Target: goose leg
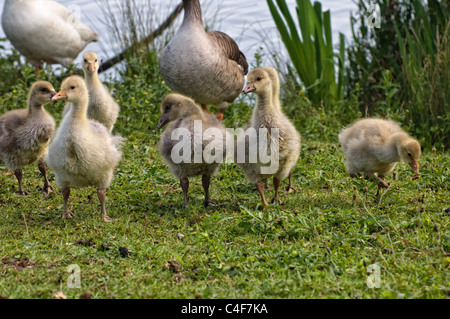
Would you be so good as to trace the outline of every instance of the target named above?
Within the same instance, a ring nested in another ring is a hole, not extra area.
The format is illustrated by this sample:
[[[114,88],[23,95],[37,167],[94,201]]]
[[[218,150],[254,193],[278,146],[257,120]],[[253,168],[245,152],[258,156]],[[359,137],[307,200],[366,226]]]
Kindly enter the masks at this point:
[[[40,172],[44,178],[44,185],[41,191],[45,194],[48,195],[52,192],[53,188],[50,184],[48,180],[47,175],[46,167],[45,163],[42,162],[38,164],[38,167]]]
[[[271,190],[270,186],[268,184],[268,179],[265,179],[264,181],[265,189],[267,190]]]
[[[202,108],[205,113],[210,114],[209,110],[207,108],[206,104],[201,104]]]
[[[228,108],[228,104],[227,102],[223,102],[218,105],[217,110],[216,116],[218,120],[222,121],[223,119],[224,113],[227,109]]]
[[[69,207],[68,202],[70,195],[70,187],[66,187],[62,189],[62,193],[64,201],[64,211],[62,217],[64,219],[71,218],[74,216],[72,212],[70,211]]]
[[[264,181],[260,181],[256,183],[256,185],[257,189],[261,197],[262,205],[262,209],[269,205],[266,200],[265,198],[264,191]]]
[[[393,180],[396,180],[397,176],[397,174],[394,170],[393,175]]]
[[[42,68],[41,64],[37,65],[33,68],[35,68],[35,72],[37,76],[38,80],[40,80],[40,74],[39,74],[42,69]]]
[[[272,205],[276,199],[281,206],[282,204],[282,202],[279,196],[279,190],[282,181],[274,177],[273,179],[274,189],[275,187],[275,192],[274,196],[271,201]]]
[[[224,115],[222,110],[219,110],[216,115],[217,119],[221,121],[223,120],[223,117]]]
[[[209,205],[216,206],[218,205],[210,199],[209,191],[210,181],[211,177],[207,175],[202,175],[202,185],[204,189],[205,195],[204,206],[205,208],[209,206]]]
[[[385,176],[383,175],[378,175],[378,177],[376,178],[378,178],[380,182],[378,183],[378,187],[376,195],[377,198],[380,194],[380,189],[383,188],[388,188],[389,186],[384,180]]]
[[[106,207],[105,203],[106,199],[106,189],[98,189],[97,191],[97,195],[101,205],[101,217],[103,221],[107,222],[111,222],[115,221],[115,220],[109,217],[106,212]]]
[[[292,170],[289,174],[288,179],[289,177],[289,184],[287,188],[286,189],[287,192],[290,193],[295,193],[296,191],[297,190],[293,187],[292,178],[292,172],[293,174]]]
[[[387,184],[384,180],[385,175],[380,175],[376,176],[372,174],[370,175],[366,175],[365,179],[372,181],[379,181],[379,187],[385,188],[389,188],[389,184]]]
[[[185,210],[188,204],[188,197],[187,195],[189,187],[189,181],[187,177],[180,179],[180,184],[183,192],[184,198],[183,210],[184,208]]]
[[[377,177],[380,183],[379,184],[380,187],[385,188],[389,188],[389,184],[384,181],[385,176],[383,175],[378,175],[378,177]]]
[[[25,196],[29,194],[28,192],[24,190],[22,182],[23,174],[23,172],[21,168],[17,169],[16,169],[14,173],[18,181],[19,186],[19,190],[18,195]]]

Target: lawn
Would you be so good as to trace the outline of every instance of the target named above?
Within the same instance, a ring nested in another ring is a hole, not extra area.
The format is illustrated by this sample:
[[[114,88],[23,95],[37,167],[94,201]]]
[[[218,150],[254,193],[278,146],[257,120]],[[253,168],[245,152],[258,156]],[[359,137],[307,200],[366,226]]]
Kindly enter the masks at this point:
[[[114,132],[127,138],[123,157],[107,195],[107,213],[117,222],[105,223],[100,218],[100,209],[94,189],[72,190],[71,203],[75,217],[68,220],[61,219],[63,200],[50,171],[50,180],[55,189],[47,198],[38,191],[43,182],[35,165],[24,169],[24,184],[30,195],[26,197],[16,196],[17,182],[13,174],[0,165],[0,296],[7,298],[50,298],[59,291],[68,298],[378,298],[448,298],[450,278],[448,269],[450,264],[449,201],[448,170],[450,159],[449,153],[426,149],[421,159],[421,172],[419,180],[412,180],[413,174],[407,164],[398,164],[396,181],[389,176],[390,188],[384,191],[379,199],[375,198],[376,185],[363,179],[351,179],[345,171],[343,155],[337,141],[337,134],[345,123],[338,125],[333,113],[312,115],[307,123],[299,120],[301,112],[290,107],[288,113],[302,135],[302,153],[293,175],[296,194],[282,193],[283,205],[271,205],[263,211],[259,210],[260,199],[255,187],[248,182],[239,168],[231,162],[223,165],[211,184],[211,197],[223,206],[203,209],[203,196],[200,178],[191,179],[190,204],[186,210],[182,208],[182,191],[160,156],[156,147],[161,132],[155,129],[159,116],[159,103],[168,91],[163,82],[132,75],[122,83],[112,83],[111,88],[123,108]],[[227,110],[224,122],[227,127],[242,127],[251,116],[251,102],[240,99]],[[12,103],[27,94],[26,87],[13,95],[4,97],[3,103]],[[63,103],[46,107],[59,122]],[[369,272],[375,267],[380,273]]]

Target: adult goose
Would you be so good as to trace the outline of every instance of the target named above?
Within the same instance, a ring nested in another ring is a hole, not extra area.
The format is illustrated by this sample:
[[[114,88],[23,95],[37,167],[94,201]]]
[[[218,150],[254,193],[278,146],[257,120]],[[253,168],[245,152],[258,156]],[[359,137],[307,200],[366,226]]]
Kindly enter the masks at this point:
[[[248,64],[244,55],[240,50],[236,42],[223,32],[215,31],[205,32],[203,24],[201,7],[199,0],[183,0],[184,10],[184,20],[179,30],[160,55],[159,64],[161,74],[168,87],[173,91],[192,98],[203,107],[203,110],[207,111],[206,105],[210,104],[218,106],[217,116],[221,121],[224,112],[227,108],[229,103],[233,102],[242,91],[244,84],[244,78],[248,71]]]
[[[416,175],[419,173],[419,161],[421,153],[421,148],[419,142],[410,136],[394,121],[374,118],[357,120],[354,124],[344,129],[339,135],[339,141],[345,156],[345,165],[347,170],[351,177],[355,177],[359,173],[364,173],[365,177],[369,179],[374,179],[379,180],[377,196],[381,188],[388,188],[388,184],[384,180],[386,175],[392,172],[398,162],[401,161],[408,163]],[[377,172],[377,176],[373,175]]]
[[[98,34],[94,32],[84,24],[77,19],[74,14],[65,7],[55,1],[45,0],[5,0],[2,18],[2,26],[6,36],[17,50],[28,59],[29,62],[38,70],[43,62],[50,64],[61,64],[67,67],[89,43],[97,40]]]

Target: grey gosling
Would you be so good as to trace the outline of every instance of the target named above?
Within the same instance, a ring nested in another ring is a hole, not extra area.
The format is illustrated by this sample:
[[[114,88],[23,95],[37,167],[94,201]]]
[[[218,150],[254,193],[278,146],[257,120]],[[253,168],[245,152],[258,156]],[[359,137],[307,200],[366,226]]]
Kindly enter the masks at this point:
[[[51,83],[44,81],[38,81],[32,85],[28,98],[28,108],[9,111],[0,117],[0,158],[5,164],[7,168],[14,172],[19,184],[19,195],[27,195],[22,183],[23,174],[22,167],[29,165],[37,160],[39,170],[44,178],[44,185],[41,191],[47,195],[53,190],[47,178],[46,166],[44,160],[50,140],[55,130],[55,122],[52,116],[44,109],[44,105],[51,102],[53,97],[56,93]]]
[[[161,105],[161,116],[157,128],[159,129],[167,125],[167,127],[161,136],[159,147],[160,152],[164,160],[167,164],[171,172],[180,182],[184,197],[184,209],[188,204],[188,195],[189,182],[188,178],[202,175],[202,184],[205,194],[204,207],[211,205],[217,205],[210,200],[209,188],[211,179],[218,169],[226,154],[226,150],[227,134],[225,128],[219,120],[213,115],[203,112],[201,108],[192,99],[179,94],[172,93],[166,96]],[[180,153],[180,143],[184,143],[184,147]],[[200,154],[200,159],[195,158]],[[182,157],[182,160],[174,157]],[[203,134],[198,137],[198,133]],[[204,152],[209,149],[209,153]],[[182,142],[179,140],[182,136]]]

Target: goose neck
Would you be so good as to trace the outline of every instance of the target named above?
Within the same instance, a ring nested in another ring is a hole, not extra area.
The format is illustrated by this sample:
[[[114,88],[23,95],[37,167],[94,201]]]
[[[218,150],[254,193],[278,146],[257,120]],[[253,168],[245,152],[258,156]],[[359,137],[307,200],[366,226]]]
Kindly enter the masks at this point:
[[[386,162],[395,162],[399,161],[400,157],[399,148],[402,144],[402,140],[406,137],[407,137],[407,134],[403,133],[398,133],[391,136],[385,145],[382,149],[382,151],[383,157]]]
[[[193,117],[197,119],[203,119],[203,111],[195,104],[192,105],[186,108],[185,112],[182,115],[182,117]]]
[[[263,94],[258,94],[256,98],[256,109],[258,109],[260,111],[264,110],[269,111],[275,110],[274,109],[272,94],[272,93],[268,91],[266,92],[261,93]]]
[[[88,99],[83,99],[83,100],[72,102],[71,109],[70,113],[72,118],[80,120],[85,120],[87,119]]]
[[[202,12],[199,0],[183,0],[184,12],[184,19],[183,24],[200,24],[203,28]]]
[[[28,106],[28,112],[30,115],[42,111],[43,107],[43,105],[31,99],[29,99]]]
[[[85,80],[88,84],[95,85],[102,84],[100,80],[99,76],[97,72],[85,72]]]

